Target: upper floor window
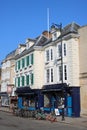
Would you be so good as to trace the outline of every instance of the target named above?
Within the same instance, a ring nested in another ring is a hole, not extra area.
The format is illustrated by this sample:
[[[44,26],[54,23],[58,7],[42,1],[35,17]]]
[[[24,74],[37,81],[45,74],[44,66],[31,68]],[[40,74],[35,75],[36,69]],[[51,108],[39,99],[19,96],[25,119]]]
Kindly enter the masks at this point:
[[[33,53],[29,55],[26,57],[27,63],[27,67],[29,65],[33,65],[34,61],[34,58]]]
[[[67,67],[68,66],[64,65],[64,79],[67,80]]]
[[[61,44],[59,44],[58,47],[58,57],[61,57],[62,55],[62,51]]]
[[[52,48],[47,50],[46,51],[46,62],[54,60],[53,59],[53,49]]]
[[[46,74],[46,80],[48,84],[50,80],[50,76],[49,69],[47,69]]]
[[[53,82],[53,68],[51,68],[51,82]]]
[[[50,69],[50,68],[46,70],[46,83],[52,83],[53,81],[53,68]]]
[[[49,50],[47,50],[46,53],[46,61],[49,61]]]
[[[57,38],[57,33],[54,33],[53,36],[53,40],[56,40]]]
[[[53,60],[53,49],[51,49],[51,60]]]
[[[62,81],[62,66],[59,66],[59,81]]]
[[[64,56],[66,56],[66,44],[64,42]]]

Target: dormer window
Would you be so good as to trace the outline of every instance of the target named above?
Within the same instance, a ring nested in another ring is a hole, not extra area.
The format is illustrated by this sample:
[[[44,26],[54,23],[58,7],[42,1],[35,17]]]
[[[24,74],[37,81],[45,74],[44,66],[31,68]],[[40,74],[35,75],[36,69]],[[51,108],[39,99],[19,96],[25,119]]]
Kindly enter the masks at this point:
[[[53,36],[53,40],[56,40],[57,38],[57,33],[54,33]]]
[[[29,43],[26,44],[26,49],[29,49]]]

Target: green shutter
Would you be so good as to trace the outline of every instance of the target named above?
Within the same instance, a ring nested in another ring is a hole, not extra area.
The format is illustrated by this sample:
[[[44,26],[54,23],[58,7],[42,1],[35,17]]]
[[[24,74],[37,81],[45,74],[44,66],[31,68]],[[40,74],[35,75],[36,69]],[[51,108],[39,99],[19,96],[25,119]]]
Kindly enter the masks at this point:
[[[20,85],[20,77],[18,77],[18,88]]]
[[[34,57],[32,53],[31,55],[31,62],[32,66],[34,62]]]
[[[29,56],[27,56],[27,67],[29,64]]]
[[[29,85],[29,75],[26,75],[26,84]]]
[[[26,59],[22,58],[22,68],[26,67],[25,66],[25,60]]]
[[[18,62],[18,71],[20,68],[20,59]]]
[[[22,76],[22,86],[24,86],[24,76]]]

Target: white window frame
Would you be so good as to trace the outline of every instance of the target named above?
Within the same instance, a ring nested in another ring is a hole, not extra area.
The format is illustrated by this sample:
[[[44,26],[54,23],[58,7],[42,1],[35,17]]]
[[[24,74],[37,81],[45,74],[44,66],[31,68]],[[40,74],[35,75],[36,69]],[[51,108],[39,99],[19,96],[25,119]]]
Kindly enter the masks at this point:
[[[45,77],[46,84],[49,84],[54,82],[54,69],[52,68],[47,68],[46,71],[46,75],[45,73],[46,77],[45,75],[46,79]],[[50,72],[47,72],[48,71]],[[48,74],[49,74],[49,75],[48,76]]]
[[[45,62],[48,63],[51,61],[53,61],[54,57],[53,48],[51,47],[45,50]]]
[[[64,64],[64,75],[63,73],[64,77],[64,81],[67,81],[67,66],[68,65]]]
[[[63,45],[63,56],[66,56],[67,54],[67,46],[65,42]]]

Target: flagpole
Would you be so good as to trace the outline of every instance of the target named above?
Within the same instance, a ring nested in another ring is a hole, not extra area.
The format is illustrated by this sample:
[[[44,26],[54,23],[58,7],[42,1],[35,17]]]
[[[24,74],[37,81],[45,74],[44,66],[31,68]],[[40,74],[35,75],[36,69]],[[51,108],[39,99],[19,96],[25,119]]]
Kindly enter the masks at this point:
[[[49,37],[49,8],[47,8],[47,25],[48,35],[48,39]]]

